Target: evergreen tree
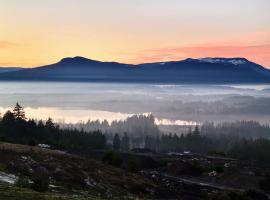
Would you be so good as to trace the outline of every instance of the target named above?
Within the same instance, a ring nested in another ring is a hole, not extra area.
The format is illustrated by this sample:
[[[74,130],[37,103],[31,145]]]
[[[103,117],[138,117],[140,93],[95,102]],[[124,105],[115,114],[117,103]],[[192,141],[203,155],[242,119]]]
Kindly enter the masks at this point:
[[[199,126],[197,125],[196,125],[194,130],[193,133],[194,135],[199,136],[200,134]]]
[[[13,110],[13,114],[16,119],[25,120],[26,120],[24,109],[22,106],[19,106],[21,105],[17,102]]]
[[[115,150],[119,150],[121,146],[121,142],[120,138],[118,134],[115,134],[113,141],[113,149]]]
[[[10,111],[8,110],[4,115],[2,119],[2,122],[5,126],[6,124],[9,125],[14,125],[13,122],[14,124],[15,118],[14,114]]]
[[[160,137],[158,136],[156,136],[155,145],[156,149],[155,147],[155,151],[159,152],[161,149],[160,142],[161,144]]]
[[[125,131],[123,138],[122,137],[121,147],[123,148],[120,148],[124,151],[129,151],[130,147],[130,140],[126,132]]]
[[[151,144],[150,137],[148,136],[146,136],[145,141],[144,148],[149,149],[151,148]]]
[[[55,126],[53,122],[52,118],[48,118],[48,119],[45,124],[46,127],[50,129],[53,129]]]

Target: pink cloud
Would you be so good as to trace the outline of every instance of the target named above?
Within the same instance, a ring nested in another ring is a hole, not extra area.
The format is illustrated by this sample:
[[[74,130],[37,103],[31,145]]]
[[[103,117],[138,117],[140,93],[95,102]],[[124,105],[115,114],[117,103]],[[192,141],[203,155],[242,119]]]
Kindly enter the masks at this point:
[[[270,44],[266,44],[264,45],[251,45],[247,46],[237,45],[238,46],[220,45],[217,46],[213,45],[204,45],[192,46],[174,47],[168,48],[150,49],[140,53],[133,59],[129,61],[133,63],[152,62],[162,61],[179,60],[191,57],[191,58],[214,57],[244,57],[252,61],[260,64],[266,67],[270,67]]]

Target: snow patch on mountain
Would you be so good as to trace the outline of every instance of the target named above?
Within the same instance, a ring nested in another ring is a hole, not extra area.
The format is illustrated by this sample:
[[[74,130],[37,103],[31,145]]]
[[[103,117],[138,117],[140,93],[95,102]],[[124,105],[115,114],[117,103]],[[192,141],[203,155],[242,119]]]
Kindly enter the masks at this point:
[[[234,65],[240,65],[245,64],[248,62],[242,59],[230,59],[214,58],[203,58],[201,59],[197,59],[201,62],[216,63],[230,63]]]

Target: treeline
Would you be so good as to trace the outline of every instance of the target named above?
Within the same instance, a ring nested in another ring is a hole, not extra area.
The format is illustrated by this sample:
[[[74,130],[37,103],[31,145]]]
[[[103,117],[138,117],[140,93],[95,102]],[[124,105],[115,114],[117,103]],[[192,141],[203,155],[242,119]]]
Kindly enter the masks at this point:
[[[135,115],[130,117],[123,121],[113,121],[110,125],[107,120],[101,121],[97,120],[93,121],[89,120],[87,123],[69,124],[60,124],[60,127],[67,128],[76,129],[81,130],[82,129],[87,132],[95,131],[99,130],[106,134],[107,138],[111,141],[113,140],[113,135],[117,133],[122,137],[126,132],[131,138],[131,143],[134,142],[134,146],[140,146],[144,139],[142,140],[147,135],[151,137],[156,137],[161,135],[162,133],[159,128],[155,123],[155,119],[153,115]],[[237,121],[235,122],[224,122],[220,123],[206,122],[200,126],[200,131],[201,135],[215,139],[235,137],[242,138],[250,139],[265,138],[270,138],[270,129],[269,125],[260,123],[256,121]],[[191,131],[188,132],[184,131],[182,133],[186,135],[190,133]],[[176,134],[179,135],[179,133]]]
[[[266,138],[247,139],[243,137],[231,136],[226,135],[222,135],[217,138],[212,138],[203,134],[197,125],[194,130],[189,132],[188,134],[183,134],[179,136],[175,134],[163,135],[160,137],[155,137],[147,136],[145,139],[145,148],[158,152],[178,152],[189,151],[193,153],[197,153],[208,154],[208,153],[215,154],[220,154],[240,159],[252,160],[256,160],[270,163],[270,140]]]
[[[61,127],[65,128],[69,127],[70,128],[75,128],[79,130],[82,129],[88,132],[90,131],[94,131],[99,130],[106,134],[117,133],[120,135],[124,135],[124,133],[128,133],[128,134],[133,136],[134,137],[142,137],[146,135],[152,135],[156,136],[156,135],[160,134],[160,132],[157,125],[155,124],[155,120],[154,116],[150,114],[151,115],[134,115],[122,121],[118,121],[116,120],[109,124],[107,120],[100,121],[98,120],[93,120],[95,121],[87,120],[89,121],[85,123],[69,124],[60,124]]]
[[[214,152],[242,159],[250,159],[270,162],[270,156],[269,126],[260,124],[256,122],[244,122],[224,123],[216,125],[209,123],[204,124],[201,127],[197,126],[192,130],[187,133],[179,135],[175,134],[161,134],[154,122],[154,118],[152,115],[146,116],[140,115],[131,117],[121,123],[116,121],[111,124],[104,122],[89,122],[83,125],[88,124],[91,128],[94,124],[103,126],[101,127],[114,128],[115,132],[103,134],[102,131],[98,130],[98,126],[90,130],[76,127],[61,127],[53,122],[50,118],[45,122],[41,121],[36,121],[32,119],[26,119],[24,109],[17,103],[12,111],[7,111],[0,120],[0,141],[32,145],[43,144],[48,144],[56,148],[61,149],[84,151],[95,149],[112,149],[126,152],[133,148],[143,147],[150,150],[158,152],[177,152],[190,151],[196,153],[204,153]],[[139,131],[136,135],[134,131]]]
[[[212,138],[219,138],[225,136],[230,136],[242,138],[252,138],[254,139],[263,137],[264,138],[270,138],[270,129],[269,125],[263,125],[256,121],[238,121],[234,122],[225,122],[216,124],[209,122],[204,123],[201,127],[201,130],[202,134]]]
[[[37,144],[48,144],[56,148],[73,150],[102,149],[106,148],[106,137],[99,131],[87,132],[74,129],[60,129],[58,125],[54,124],[50,117],[46,122],[40,121],[36,122],[35,120],[31,119],[26,119],[24,109],[17,103],[13,110],[14,111],[7,111],[0,120],[0,140],[3,141],[22,144],[36,145]]]
[[[247,140],[245,139],[239,140],[235,142],[234,143],[228,153],[230,156],[241,159],[252,160],[256,160],[269,163],[270,161],[270,140],[268,139],[267,139],[262,138],[253,140],[251,139]]]
[[[200,131],[198,126],[196,126],[194,130],[190,130],[188,134],[182,134],[179,136],[176,134],[167,134],[169,135],[164,134],[159,137],[159,136],[156,137],[146,136],[145,141],[145,148],[148,149],[158,152],[177,152],[190,151],[200,153],[205,153],[209,151],[209,150],[213,148],[213,143],[211,139],[201,135]]]
[[[106,120],[101,121],[99,120],[95,120],[93,121],[89,120],[85,123],[69,124],[60,124],[60,128],[68,129],[72,129],[83,130],[87,132],[100,131],[106,136],[108,147],[114,149],[127,151],[125,150],[139,147],[143,147],[144,141],[146,135],[150,135],[155,137],[161,134],[161,133],[158,127],[155,123],[155,119],[153,115],[149,114],[150,115],[145,115],[139,114],[141,115],[134,115],[122,121],[113,120],[111,124]],[[120,147],[115,147],[115,142],[118,141],[118,137],[120,141]]]

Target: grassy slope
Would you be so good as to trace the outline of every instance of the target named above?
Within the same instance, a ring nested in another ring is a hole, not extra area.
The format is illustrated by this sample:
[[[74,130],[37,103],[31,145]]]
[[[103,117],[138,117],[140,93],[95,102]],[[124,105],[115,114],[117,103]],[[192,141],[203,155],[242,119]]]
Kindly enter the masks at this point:
[[[3,169],[9,173],[17,175],[21,175],[30,179],[34,173],[29,173],[29,168],[33,171],[40,167],[45,168],[49,175],[53,181],[53,185],[59,186],[60,190],[57,193],[73,195],[79,193],[73,193],[73,188],[76,192],[77,190],[84,194],[89,192],[93,195],[99,197],[100,194],[103,198],[120,199],[116,197],[127,197],[129,196],[145,198],[151,198],[156,197],[156,193],[161,190],[160,186],[148,179],[136,174],[128,173],[120,169],[108,165],[104,165],[101,163],[94,160],[67,153],[61,151],[45,149],[24,145],[5,143],[0,143],[0,170]],[[14,187],[14,192],[15,196],[25,196],[23,193],[31,190],[20,190]],[[89,178],[94,185],[85,185],[85,178]],[[51,195],[49,199],[56,199],[59,197]],[[41,199],[46,199],[46,195],[44,194]],[[4,194],[2,189],[0,196]],[[6,191],[12,190],[12,187]],[[5,195],[9,195],[7,192]]]

